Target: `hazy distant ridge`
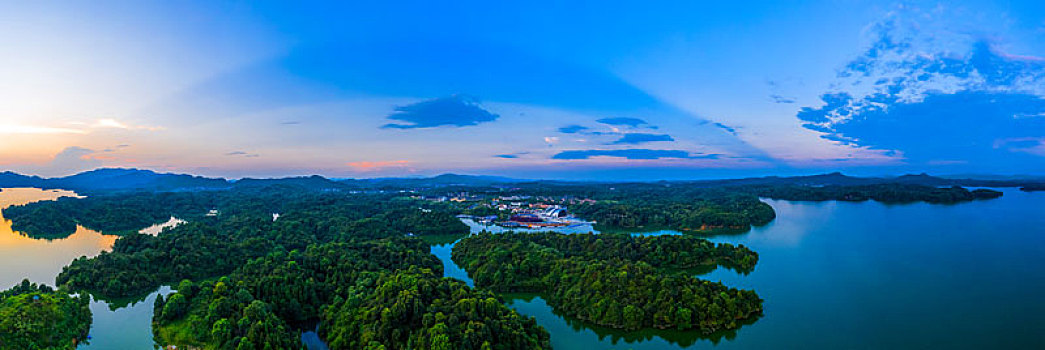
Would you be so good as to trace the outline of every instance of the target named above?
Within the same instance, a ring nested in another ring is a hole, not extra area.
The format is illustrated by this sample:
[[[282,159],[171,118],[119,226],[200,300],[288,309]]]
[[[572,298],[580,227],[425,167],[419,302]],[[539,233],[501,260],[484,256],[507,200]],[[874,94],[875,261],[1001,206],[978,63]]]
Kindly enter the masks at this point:
[[[187,191],[276,186],[290,186],[318,190],[392,188],[410,188],[456,186],[492,186],[519,183],[548,182],[563,182],[559,181],[514,179],[505,177],[446,174],[424,178],[331,179],[317,175],[294,177],[259,179],[249,178],[231,180],[182,174],[158,173],[149,170],[116,168],[102,168],[64,177],[48,178],[24,175],[8,171],[0,173],[0,187],[31,187],[68,189],[83,193],[125,191]],[[932,186],[1015,187],[1039,187],[1045,184],[1045,178],[1007,179],[960,179],[939,177],[926,174],[906,175],[895,177],[853,177],[836,172],[827,174],[804,176],[782,177],[773,176],[735,179],[678,181],[661,181],[667,183],[687,183],[714,186],[777,185],[812,186],[846,186],[896,183]]]

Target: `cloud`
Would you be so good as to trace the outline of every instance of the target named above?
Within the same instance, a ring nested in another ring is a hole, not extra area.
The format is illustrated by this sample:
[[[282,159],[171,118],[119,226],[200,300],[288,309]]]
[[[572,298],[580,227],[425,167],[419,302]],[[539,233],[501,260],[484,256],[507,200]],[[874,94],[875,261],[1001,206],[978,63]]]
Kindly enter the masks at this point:
[[[86,131],[78,129],[52,127],[27,125],[11,124],[0,124],[0,134],[85,134]]]
[[[386,124],[381,128],[407,129],[422,128],[429,128],[443,126],[460,127],[477,125],[481,123],[495,121],[500,115],[491,113],[480,107],[477,100],[463,95],[456,95],[449,97],[433,99],[395,108],[395,112],[386,118],[401,121],[409,124],[398,124],[394,123]]]
[[[1022,137],[1018,138],[999,139],[995,141],[994,148],[1005,149],[1014,152],[1020,152],[1038,155],[1041,156],[1045,156],[1045,137]]]
[[[102,160],[93,156],[96,152],[90,149],[76,146],[72,146],[64,149],[55,155],[53,159],[47,164],[42,167],[37,168],[35,172],[43,176],[60,176],[69,175],[83,171],[93,169],[102,165]]]
[[[130,125],[111,118],[103,118],[89,125],[90,128],[95,129],[108,129],[141,130],[156,131],[163,130],[163,127],[139,125]],[[81,126],[86,124],[80,123]]]
[[[298,125],[302,123],[299,121],[287,121],[279,123],[282,125]]]
[[[126,130],[135,129],[143,129],[151,131],[163,130],[163,127],[135,126],[131,126],[113,119],[106,118],[97,120],[93,123],[77,122],[68,123],[74,127],[60,127],[33,125],[13,124],[0,124],[0,134],[87,134],[98,129],[122,129]]]
[[[573,134],[584,131],[589,130],[589,128],[584,126],[576,125],[570,125],[568,126],[561,127],[557,130],[562,133],[569,134]]]
[[[1001,52],[991,42],[968,35],[939,44],[937,36],[924,37],[916,28],[923,23],[909,24],[901,20],[890,20],[876,26],[877,38],[869,49],[849,63],[839,72],[833,90],[821,94],[822,106],[802,108],[796,115],[805,128],[823,133],[822,137],[852,146],[893,153],[911,163],[934,165],[941,159],[963,162],[992,171],[1026,171],[1033,164],[1045,164],[1032,140],[1045,134],[1045,118],[1034,117],[1045,113],[1045,62]],[[998,140],[1023,140],[1013,144]],[[1036,170],[1045,170],[1045,166],[1038,165]]]
[[[513,153],[503,154],[494,155],[494,157],[498,158],[509,159],[515,159],[520,157],[521,156],[526,155],[531,153],[529,152],[517,152]]]
[[[367,161],[353,162],[347,163],[348,166],[356,169],[357,170],[365,171],[378,170],[386,168],[395,167],[405,167],[409,165],[411,161],[403,160],[396,160],[394,161]]]
[[[667,142],[676,141],[672,137],[666,134],[633,133],[624,134],[620,139],[609,143],[614,145],[629,144],[631,145],[652,142]]]
[[[783,104],[789,104],[797,102],[792,98],[785,97],[777,94],[771,94],[769,97],[772,99],[774,103]]]
[[[99,119],[94,125],[94,127],[99,128],[112,128],[127,129],[131,127],[114,119]]]
[[[612,125],[622,125],[626,126],[637,127],[641,125],[649,125],[646,121],[637,118],[623,117],[615,117],[611,118],[604,118],[596,120],[598,122],[603,124]]]
[[[665,158],[694,159],[717,159],[719,155],[715,154],[696,154],[680,150],[663,150],[641,149],[625,149],[621,150],[572,150],[564,151],[554,155],[551,159],[572,160],[588,159],[594,157],[615,157],[633,160],[649,160]]]
[[[730,134],[737,135],[736,129],[734,128],[721,123],[715,122],[713,125],[730,133]]]
[[[227,156],[242,156],[248,158],[255,158],[260,156],[259,154],[253,153],[249,153],[244,151],[240,151],[236,151],[229,152],[224,154]]]
[[[550,146],[556,144],[560,141],[560,138],[558,137],[550,136],[548,137],[544,137],[544,142],[548,144]]]

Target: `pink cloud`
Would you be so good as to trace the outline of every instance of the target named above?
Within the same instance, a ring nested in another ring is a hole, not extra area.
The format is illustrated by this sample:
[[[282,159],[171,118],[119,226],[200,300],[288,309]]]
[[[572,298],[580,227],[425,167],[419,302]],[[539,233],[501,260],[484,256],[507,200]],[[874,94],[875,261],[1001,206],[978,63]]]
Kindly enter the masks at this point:
[[[349,166],[355,168],[358,170],[365,170],[363,171],[375,170],[392,167],[404,167],[411,163],[410,161],[404,160],[396,160],[394,161],[369,161],[351,162],[346,164]]]

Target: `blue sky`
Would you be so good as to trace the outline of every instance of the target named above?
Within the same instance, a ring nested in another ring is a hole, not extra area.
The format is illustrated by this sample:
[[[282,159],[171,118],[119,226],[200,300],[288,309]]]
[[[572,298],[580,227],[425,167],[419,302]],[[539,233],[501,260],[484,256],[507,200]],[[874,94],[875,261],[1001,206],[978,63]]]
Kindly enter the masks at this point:
[[[670,2],[383,3],[370,4],[233,2],[18,4],[0,5],[0,95],[0,168],[45,175],[60,175],[100,166],[122,166],[230,177],[318,174],[341,177],[414,176],[450,172],[542,178],[619,179],[697,178],[838,171],[857,174],[935,173],[1045,174],[1045,6],[1033,1],[905,2],[856,1],[720,3]]]

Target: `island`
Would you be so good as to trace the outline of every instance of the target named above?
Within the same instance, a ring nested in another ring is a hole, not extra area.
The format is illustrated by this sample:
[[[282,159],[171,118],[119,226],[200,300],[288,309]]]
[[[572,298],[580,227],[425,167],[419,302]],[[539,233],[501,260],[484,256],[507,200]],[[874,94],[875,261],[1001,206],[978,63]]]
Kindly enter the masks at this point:
[[[720,283],[703,280],[684,273],[670,273],[667,269],[681,269],[707,265],[719,265],[749,271],[758,262],[757,254],[743,246],[735,246],[727,243],[715,244],[703,239],[687,236],[662,236],[636,237],[628,235],[562,234],[546,232],[542,233],[481,234],[468,237],[457,244],[452,258],[474,278],[476,286],[500,292],[537,292],[547,296],[548,303],[564,314],[603,326],[628,330],[650,328],[696,330],[706,333],[737,328],[745,321],[756,317],[762,313],[762,301],[754,291],[729,288]]]

